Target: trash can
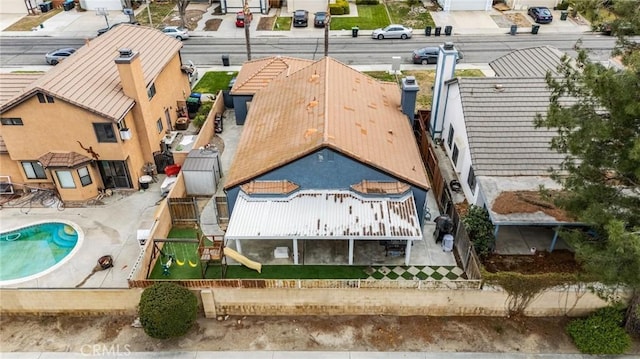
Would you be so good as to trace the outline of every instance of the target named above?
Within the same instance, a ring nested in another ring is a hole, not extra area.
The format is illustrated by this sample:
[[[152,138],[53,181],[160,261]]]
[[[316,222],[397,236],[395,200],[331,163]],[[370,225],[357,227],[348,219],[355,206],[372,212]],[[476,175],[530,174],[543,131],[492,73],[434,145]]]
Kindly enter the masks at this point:
[[[358,35],[359,27],[355,26],[356,27],[352,27],[352,37],[357,37]]]
[[[229,66],[229,55],[227,54],[223,54],[222,56],[222,60],[223,66]]]
[[[541,25],[532,25],[531,34],[538,34],[538,33],[540,26]]]
[[[452,26],[445,26],[445,35],[447,36],[451,36],[452,32]]]
[[[40,9],[42,13],[45,13],[52,10],[52,3],[51,1],[47,1],[40,4],[39,5]]]
[[[139,178],[140,188],[144,190],[148,189],[149,187],[149,182],[150,184],[153,180],[154,179],[150,176],[148,175],[144,175]]]
[[[425,29],[425,36],[431,36],[432,28],[431,26],[427,26]]]
[[[511,25],[510,30],[510,34],[512,35],[516,35],[517,31],[517,25]]]
[[[568,11],[561,11],[561,15],[560,20],[562,21],[566,21],[568,16]]]
[[[63,7],[64,11],[68,11],[74,9],[75,5],[74,1],[73,0],[69,1],[70,0],[63,2]]]
[[[441,27],[437,26],[439,27],[435,27],[435,34],[433,35],[437,36],[440,36],[441,34]]]

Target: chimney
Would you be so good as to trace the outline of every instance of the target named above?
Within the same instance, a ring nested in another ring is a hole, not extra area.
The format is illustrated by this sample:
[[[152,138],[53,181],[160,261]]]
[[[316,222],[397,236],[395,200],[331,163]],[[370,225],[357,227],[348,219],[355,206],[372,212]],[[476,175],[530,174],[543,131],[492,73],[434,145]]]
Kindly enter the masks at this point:
[[[445,83],[454,77],[455,66],[458,59],[458,52],[455,48],[453,42],[447,42],[439,46],[439,51],[433,90],[432,108],[430,122],[430,131],[433,139],[441,138],[446,102],[445,98],[447,89]]]
[[[119,50],[119,56],[115,60],[118,70],[122,87],[125,94],[126,95],[136,100],[136,102],[144,102],[140,100],[148,100],[146,85],[142,68],[139,56],[139,54],[128,48],[123,48]]]
[[[415,112],[417,93],[419,91],[419,87],[416,80],[414,76],[408,76],[402,79],[402,83],[401,104],[402,112],[408,117],[411,124],[413,127],[414,116],[415,118]]]

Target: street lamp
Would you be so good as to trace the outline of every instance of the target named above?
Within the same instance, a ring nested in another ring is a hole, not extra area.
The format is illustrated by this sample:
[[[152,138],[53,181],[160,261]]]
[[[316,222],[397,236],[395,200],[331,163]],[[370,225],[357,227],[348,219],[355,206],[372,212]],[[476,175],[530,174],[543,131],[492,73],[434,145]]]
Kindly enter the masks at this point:
[[[245,39],[247,51],[247,57],[249,61],[251,60],[251,56],[250,35],[249,28],[251,20],[252,20],[252,15],[248,4],[248,0],[244,0],[243,11],[245,19],[244,24]]]

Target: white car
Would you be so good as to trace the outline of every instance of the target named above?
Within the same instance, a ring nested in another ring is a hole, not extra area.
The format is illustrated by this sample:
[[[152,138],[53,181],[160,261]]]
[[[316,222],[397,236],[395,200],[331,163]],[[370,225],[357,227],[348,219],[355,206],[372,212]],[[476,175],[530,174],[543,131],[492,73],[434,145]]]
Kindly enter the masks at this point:
[[[413,29],[397,24],[391,24],[384,28],[378,28],[372,32],[372,38],[380,40],[387,38],[392,38],[407,39],[412,37]]]
[[[167,26],[162,29],[162,32],[177,39],[181,41],[185,39],[188,39],[189,37],[188,29],[177,26]]]

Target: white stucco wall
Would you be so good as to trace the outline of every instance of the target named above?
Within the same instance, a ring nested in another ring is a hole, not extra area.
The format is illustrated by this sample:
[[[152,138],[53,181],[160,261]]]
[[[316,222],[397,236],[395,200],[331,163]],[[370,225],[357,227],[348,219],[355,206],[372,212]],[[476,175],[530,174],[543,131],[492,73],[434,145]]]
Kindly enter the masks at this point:
[[[483,200],[479,200],[480,195],[479,187],[476,182],[476,190],[472,192],[467,182],[472,161],[469,146],[461,100],[459,86],[457,82],[453,82],[447,86],[445,94],[444,108],[442,128],[442,139],[448,158],[455,170],[463,190],[465,197],[469,203],[478,205]],[[453,153],[454,143],[458,148],[458,155],[456,163],[453,162]],[[449,144],[449,134],[453,127],[453,136],[451,144]]]
[[[96,10],[100,8],[103,8],[110,11],[120,10],[124,9],[120,1],[121,0],[80,0],[80,3],[83,9],[90,10]]]
[[[24,0],[0,0],[0,14],[22,14],[27,15],[27,8]],[[32,5],[36,8],[38,8],[38,3],[41,3],[41,1],[35,2],[37,1],[33,0]]]
[[[493,0],[438,0],[439,5],[441,6],[444,11],[464,11],[475,10],[473,11],[482,10],[489,10],[492,6]]]

